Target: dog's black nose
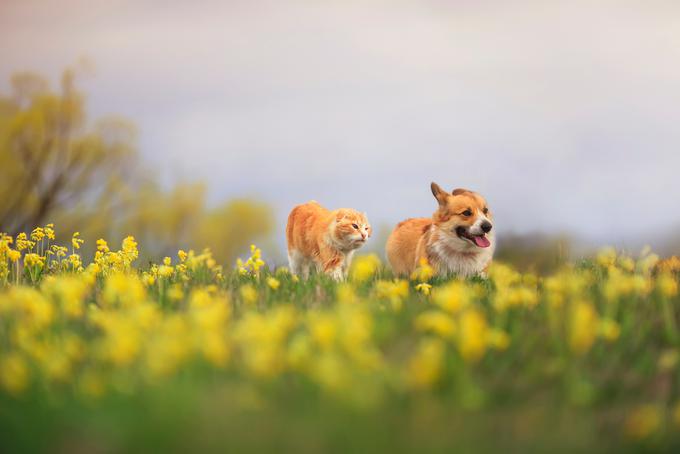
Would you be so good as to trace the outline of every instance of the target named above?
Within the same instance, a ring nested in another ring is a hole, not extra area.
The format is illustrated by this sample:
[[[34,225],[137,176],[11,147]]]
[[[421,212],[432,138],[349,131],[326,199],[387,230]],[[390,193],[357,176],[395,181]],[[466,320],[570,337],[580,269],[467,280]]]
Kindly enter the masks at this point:
[[[486,221],[484,221],[481,226],[481,229],[486,233],[487,233],[492,230],[492,225],[490,222]]]

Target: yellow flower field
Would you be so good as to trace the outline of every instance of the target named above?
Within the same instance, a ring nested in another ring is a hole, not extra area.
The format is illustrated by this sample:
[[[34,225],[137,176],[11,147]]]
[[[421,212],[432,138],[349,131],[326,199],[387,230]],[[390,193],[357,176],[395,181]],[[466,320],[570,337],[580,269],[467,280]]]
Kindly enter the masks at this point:
[[[634,258],[605,248],[594,259],[565,267],[552,275],[523,274],[504,264],[494,263],[487,277],[468,280],[434,278],[426,262],[407,280],[393,278],[376,255],[356,257],[348,282],[337,284],[320,275],[303,282],[284,268],[268,268],[257,246],[232,268],[219,265],[208,252],[182,251],[155,264],[138,264],[138,244],[131,235],[115,246],[99,239],[94,258],[79,255],[83,241],[76,232],[67,246],[61,246],[52,224],[15,237],[0,237],[0,428],[5,446],[15,451],[91,450],[138,451],[165,449],[338,451],[359,450],[427,451],[520,449],[605,450],[624,448],[667,450],[680,443],[678,259],[661,260],[650,252]]]

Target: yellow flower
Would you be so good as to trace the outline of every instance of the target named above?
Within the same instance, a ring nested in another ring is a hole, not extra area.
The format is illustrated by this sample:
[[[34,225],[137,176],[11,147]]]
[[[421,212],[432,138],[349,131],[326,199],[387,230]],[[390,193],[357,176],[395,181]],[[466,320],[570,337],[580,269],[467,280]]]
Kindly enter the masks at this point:
[[[650,254],[644,253],[638,261],[637,266],[638,271],[644,275],[648,275],[654,270],[656,266],[659,261],[659,256],[655,254]]]
[[[630,295],[636,295],[643,296],[649,293],[652,289],[650,279],[642,275],[634,275],[628,274],[615,267],[611,267],[608,271],[608,276],[603,287],[603,292],[607,301],[616,301],[618,298]]]
[[[227,364],[230,354],[230,349],[228,344],[223,335],[217,332],[209,332],[205,334],[201,343],[201,349],[205,358],[216,367],[222,368]]]
[[[420,314],[415,318],[414,323],[417,330],[421,331],[434,333],[444,338],[452,339],[455,333],[456,329],[455,323],[451,316],[438,310],[430,310]]]
[[[65,247],[54,245],[51,248],[57,257],[57,258],[61,258],[66,256],[68,249]]]
[[[167,278],[172,276],[174,272],[174,268],[171,266],[165,265],[161,265],[158,269],[158,272],[159,276]]]
[[[74,253],[69,256],[69,261],[74,269],[77,269],[81,267],[82,263],[79,255]]]
[[[617,257],[616,250],[612,247],[601,248],[596,257],[596,261],[600,266],[605,267],[609,267],[614,265],[616,261]]]
[[[373,254],[365,255],[356,258],[353,263],[350,270],[350,276],[351,280],[361,283],[367,281],[373,277],[381,266],[381,262],[377,255]]]
[[[250,284],[245,284],[239,288],[239,292],[244,302],[248,305],[252,305],[256,303],[258,298],[258,293],[254,286]]]
[[[150,287],[154,285],[156,280],[154,276],[153,275],[146,272],[145,271],[142,275],[142,282],[148,287]]]
[[[347,366],[340,356],[332,352],[324,352],[316,357],[311,367],[311,376],[317,383],[325,389],[332,392],[337,392],[346,388],[349,383],[349,376]]]
[[[21,257],[21,252],[17,251],[18,250],[9,249],[8,253],[8,257],[11,262],[17,262]]]
[[[97,247],[97,251],[99,251],[103,253],[106,253],[110,251],[110,250],[107,243],[104,239],[98,239],[96,242]]]
[[[170,257],[166,256],[163,260],[163,264],[166,266],[171,266],[172,262],[172,259]]]
[[[0,360],[0,383],[11,395],[20,395],[27,388],[29,379],[29,372],[27,364],[23,357],[16,353],[5,354]]]
[[[342,283],[337,286],[336,291],[336,297],[338,302],[342,304],[354,304],[360,301],[354,287],[349,283]]]
[[[619,266],[624,270],[628,272],[633,272],[635,268],[635,261],[630,257],[625,256],[627,257],[619,257]]]
[[[174,302],[181,301],[184,295],[181,285],[177,284],[173,284],[168,288],[167,293],[167,298]]]
[[[391,302],[393,310],[398,311],[401,309],[403,301],[408,296],[409,290],[408,282],[404,280],[397,280],[391,281],[379,280],[375,282],[374,290],[378,298],[388,299]]]
[[[406,381],[409,386],[416,389],[426,389],[431,387],[437,383],[442,374],[443,365],[445,350],[445,345],[442,340],[434,338],[428,338],[421,340],[415,355],[410,359],[406,369],[407,374]]]
[[[108,276],[104,284],[104,288],[102,294],[102,301],[105,307],[133,307],[138,305],[146,300],[146,290],[140,279],[135,275],[127,275],[119,273],[115,273]]]
[[[25,266],[42,268],[44,264],[45,258],[34,253],[27,253],[24,258],[24,262]]]
[[[30,236],[32,240],[37,242],[42,240],[45,236],[45,233],[42,227],[37,227],[32,231]]]
[[[321,313],[311,313],[309,319],[308,325],[311,336],[321,348],[327,350],[332,346],[337,336],[338,328],[332,315]]]
[[[17,250],[21,251],[23,250],[32,248],[35,244],[33,242],[27,239],[27,237],[26,233],[22,232],[17,235],[16,240],[16,246]]]
[[[459,349],[461,355],[465,361],[472,363],[479,361],[485,355],[487,344],[488,328],[486,320],[481,312],[475,309],[468,309],[461,315],[460,322]]]
[[[432,287],[432,285],[425,283],[420,283],[415,286],[415,290],[419,291],[425,295],[429,295],[431,291]]]
[[[46,299],[42,293],[33,288],[19,286],[10,288],[9,292],[0,299],[0,304],[4,300],[5,304],[12,303],[7,309],[15,311],[22,316],[24,322],[32,328],[39,329],[45,328],[51,324],[54,319],[54,307],[53,303]]]
[[[122,249],[119,253],[123,256],[124,262],[128,267],[134,260],[138,259],[138,253],[137,244],[133,236],[127,236],[122,242]]]
[[[240,258],[236,261],[238,272],[242,275],[255,275],[259,274],[260,268],[266,264],[261,258],[261,250],[253,244],[250,246],[251,256],[244,263]]]
[[[434,276],[435,272],[434,268],[429,264],[426,258],[420,258],[418,266],[411,275],[409,279],[414,280],[421,282],[426,282]]]
[[[582,301],[576,303],[572,309],[569,325],[569,345],[572,352],[580,355],[588,352],[596,338],[598,327],[598,316],[592,304],[587,302]]]
[[[494,282],[497,288],[506,288],[519,283],[522,279],[522,276],[510,266],[500,263],[493,263],[490,267],[488,271],[489,278]]]
[[[70,318],[81,318],[84,314],[84,306],[83,301],[89,289],[89,285],[82,279],[77,277],[65,276],[45,280],[42,284],[41,288],[43,292],[49,295],[54,299],[58,301],[64,314]]]
[[[292,340],[289,345],[287,353],[287,361],[293,369],[303,370],[310,360],[313,353],[313,349],[308,335],[305,333],[296,335]]]
[[[609,318],[605,318],[601,320],[599,328],[600,335],[607,341],[612,342],[618,339],[620,334],[620,328],[619,324],[615,321]]]
[[[278,289],[280,285],[280,281],[277,279],[273,277],[268,277],[266,283],[267,281],[267,285],[273,290],[277,290]]]
[[[512,307],[525,306],[523,307],[532,308],[538,304],[538,294],[535,288],[532,288],[524,286],[501,288],[495,293],[493,301],[494,307],[497,311],[502,311]]]
[[[489,347],[496,350],[503,351],[509,347],[510,343],[510,339],[507,333],[501,330],[493,329],[488,331],[487,338],[487,343]]]
[[[54,240],[55,238],[54,224],[50,223],[45,226],[44,230],[45,234],[49,240]]]
[[[287,306],[278,306],[264,313],[249,311],[239,320],[233,331],[235,341],[240,348],[242,359],[247,370],[258,377],[272,377],[281,372],[286,363],[285,341],[290,331],[295,325],[296,320],[294,308]]]
[[[656,262],[656,267],[657,271],[664,273],[675,273],[680,272],[680,259],[676,256],[671,256],[671,257],[661,260],[657,264]]]
[[[634,439],[644,439],[651,435],[658,430],[661,424],[662,420],[661,410],[656,405],[646,404],[636,408],[627,416],[625,423],[625,431],[628,436]]]
[[[181,263],[182,262],[186,261],[187,257],[188,257],[187,253],[183,250],[179,250],[177,255]]]
[[[85,241],[79,238],[80,234],[79,232],[75,232],[72,236],[72,246],[74,250],[78,250],[84,242]]]
[[[670,298],[676,296],[678,293],[678,283],[676,279],[673,275],[668,272],[663,272],[657,279],[656,285],[659,292],[663,297]]]
[[[105,359],[118,366],[126,366],[132,363],[137,357],[141,348],[143,337],[138,327],[130,320],[118,318],[113,318],[108,320],[105,325],[107,334],[103,341],[102,350]]]
[[[455,280],[444,286],[436,288],[432,292],[432,301],[437,305],[448,312],[452,313],[456,313],[468,306],[473,296],[471,289],[462,281]]]

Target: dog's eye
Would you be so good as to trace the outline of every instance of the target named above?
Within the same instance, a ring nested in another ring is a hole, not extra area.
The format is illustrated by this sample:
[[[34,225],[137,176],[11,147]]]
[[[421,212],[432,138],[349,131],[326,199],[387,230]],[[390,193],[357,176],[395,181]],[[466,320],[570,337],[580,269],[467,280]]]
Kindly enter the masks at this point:
[[[472,215],[472,211],[469,209],[467,209],[461,213],[462,215],[467,217]]]
[[[358,229],[358,225],[356,224],[352,224],[352,226],[354,229]]]
[[[488,209],[486,206],[483,210],[483,213],[486,215],[488,213]]]

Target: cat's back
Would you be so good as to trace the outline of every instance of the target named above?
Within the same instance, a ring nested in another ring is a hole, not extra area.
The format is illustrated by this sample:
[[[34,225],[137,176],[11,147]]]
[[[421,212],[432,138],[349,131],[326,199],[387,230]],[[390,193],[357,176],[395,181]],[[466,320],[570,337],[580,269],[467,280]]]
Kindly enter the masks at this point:
[[[328,216],[331,212],[313,200],[309,202],[295,206],[291,211],[289,215],[286,229],[286,233],[289,246],[298,242],[301,236],[306,236],[315,230]]]

